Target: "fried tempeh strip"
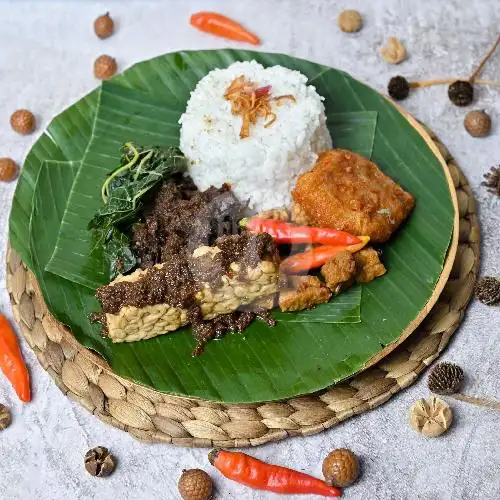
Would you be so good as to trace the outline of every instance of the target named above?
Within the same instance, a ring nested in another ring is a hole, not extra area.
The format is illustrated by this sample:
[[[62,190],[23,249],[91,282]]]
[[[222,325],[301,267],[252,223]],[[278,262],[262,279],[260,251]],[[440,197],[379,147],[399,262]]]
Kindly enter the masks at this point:
[[[267,297],[274,296],[278,290],[278,281],[279,277],[277,264],[268,260],[262,260],[256,267],[247,269],[244,275],[240,275],[240,264],[235,262],[230,265],[232,275],[225,275],[221,277],[221,284],[215,287],[204,284],[201,290],[196,293],[195,297],[200,306],[204,319],[212,319],[217,316],[235,311],[239,307]],[[174,331],[188,323],[188,310],[167,304],[157,304],[140,307],[124,306],[115,314],[106,313],[104,329],[111,340],[116,343],[143,340]],[[139,270],[127,276],[120,276],[108,286],[125,281],[136,282],[144,276],[147,271]],[[162,263],[156,267],[162,267]]]

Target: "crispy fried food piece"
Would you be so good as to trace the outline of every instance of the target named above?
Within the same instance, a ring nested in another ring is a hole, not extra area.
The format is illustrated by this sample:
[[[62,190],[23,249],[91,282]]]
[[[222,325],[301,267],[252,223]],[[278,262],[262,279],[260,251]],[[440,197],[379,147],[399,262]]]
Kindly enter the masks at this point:
[[[336,149],[322,154],[312,170],[301,175],[298,179],[292,194],[294,200],[305,212],[315,225],[347,231],[352,234],[370,236],[372,242],[378,243],[388,240],[391,235],[408,216],[413,208],[415,201],[413,196],[405,191],[390,178],[383,173],[374,163],[357,154],[347,150]]]
[[[281,311],[299,311],[311,308],[318,304],[327,303],[330,299],[332,294],[330,290],[322,284],[320,280],[314,276],[300,276],[292,278],[292,282],[296,289],[285,289],[280,292],[279,303]]]
[[[355,278],[357,283],[367,283],[385,274],[386,272],[386,268],[380,260],[378,252],[371,247],[368,247],[358,252],[353,255],[356,265],[356,273]]]
[[[301,225],[311,225],[311,221],[302,207],[296,203],[292,203],[291,214],[290,216],[291,220],[294,224]]]
[[[342,288],[346,288],[352,284],[356,269],[356,264],[353,254],[347,251],[343,251],[332,258],[321,268],[321,273],[325,280],[327,287],[335,293],[338,293]]]
[[[290,215],[286,207],[281,207],[265,210],[257,214],[256,217],[264,219],[280,220],[286,222],[290,221]]]

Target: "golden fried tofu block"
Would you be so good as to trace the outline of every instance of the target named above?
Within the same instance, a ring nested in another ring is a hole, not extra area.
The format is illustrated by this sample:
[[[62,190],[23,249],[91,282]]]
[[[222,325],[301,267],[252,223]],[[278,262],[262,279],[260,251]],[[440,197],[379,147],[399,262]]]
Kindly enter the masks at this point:
[[[380,260],[378,252],[372,248],[368,247],[352,255],[356,265],[356,274],[355,278],[357,283],[367,283],[385,274],[386,272],[386,268]]]
[[[327,287],[335,293],[338,293],[342,288],[347,287],[352,284],[356,269],[356,264],[353,254],[347,251],[343,251],[336,255],[321,267],[321,273],[325,280]]]
[[[349,150],[336,149],[321,154],[313,169],[300,176],[292,193],[293,199],[316,225],[343,230],[353,234],[370,236],[372,242],[379,243],[388,240],[391,235],[409,215],[415,204],[414,197],[403,189],[379,169],[376,164]]]
[[[295,289],[285,289],[280,292],[279,301],[279,306],[282,311],[299,311],[311,308],[318,304],[327,303],[330,299],[332,294],[330,290],[322,284],[320,280],[314,276],[298,276],[292,278],[292,284]]]

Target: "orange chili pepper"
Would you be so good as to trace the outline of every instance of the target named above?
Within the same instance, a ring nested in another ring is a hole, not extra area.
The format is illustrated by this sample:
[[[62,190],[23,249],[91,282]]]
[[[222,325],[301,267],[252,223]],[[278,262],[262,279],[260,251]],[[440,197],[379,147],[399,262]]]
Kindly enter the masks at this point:
[[[240,24],[223,15],[213,12],[199,12],[191,16],[190,21],[191,25],[204,32],[210,33],[216,36],[227,38],[233,40],[249,43],[255,45],[260,45],[260,39],[255,35],[247,30]]]
[[[225,477],[250,487],[257,489],[286,494],[313,494],[330,497],[339,497],[342,493],[340,489],[329,485],[323,481],[306,474],[284,467],[265,463],[244,453],[215,449],[209,453],[209,460]]]
[[[288,274],[295,274],[307,271],[311,269],[317,268],[323,265],[329,260],[342,251],[347,251],[354,253],[362,249],[368,242],[370,238],[366,236],[358,236],[362,243],[345,246],[335,246],[323,245],[304,252],[295,254],[288,257],[281,263],[280,270]]]
[[[29,402],[31,398],[29,373],[23,358],[17,338],[15,333],[6,317],[0,313],[0,368],[11,383],[19,397],[24,402]]]

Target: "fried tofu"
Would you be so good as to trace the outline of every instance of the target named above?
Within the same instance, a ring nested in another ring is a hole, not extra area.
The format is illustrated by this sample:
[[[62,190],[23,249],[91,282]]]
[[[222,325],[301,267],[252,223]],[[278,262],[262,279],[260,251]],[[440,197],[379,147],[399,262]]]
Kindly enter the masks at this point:
[[[357,283],[367,283],[385,274],[386,272],[386,268],[380,260],[379,252],[370,247],[369,247],[353,254],[356,266],[356,273],[355,278]]]
[[[415,204],[414,197],[403,189],[379,169],[376,164],[349,150],[336,149],[321,154],[313,169],[300,176],[292,193],[293,199],[313,222],[317,225],[346,231],[355,235],[368,235],[373,243],[379,243],[387,241],[391,235],[409,215]]]
[[[282,290],[279,299],[279,306],[282,311],[299,311],[310,308],[322,303],[327,303],[330,299],[332,294],[330,290],[322,284],[318,278],[314,276],[298,276],[293,278],[292,284],[295,288]]]
[[[337,254],[324,265],[321,267],[321,273],[325,280],[327,287],[335,293],[338,293],[342,288],[346,288],[352,284],[356,269],[356,264],[353,254],[347,251],[345,251]]]

